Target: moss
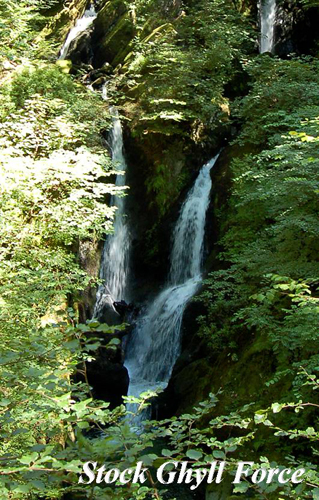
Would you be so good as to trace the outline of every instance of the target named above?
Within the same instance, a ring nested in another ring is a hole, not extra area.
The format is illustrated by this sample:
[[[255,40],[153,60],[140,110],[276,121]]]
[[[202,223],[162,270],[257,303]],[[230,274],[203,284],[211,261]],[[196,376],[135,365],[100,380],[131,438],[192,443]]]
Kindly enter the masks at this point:
[[[72,62],[70,60],[64,59],[66,60],[60,60],[56,61],[56,65],[61,69],[62,73],[67,74],[69,74],[71,70],[72,66]]]
[[[124,2],[120,1],[114,2],[107,2],[103,8],[99,13],[96,21],[93,42],[95,46],[95,66],[99,66],[106,62],[111,63],[114,67],[124,62],[125,58],[131,50],[130,42],[135,35],[135,30],[134,21],[131,15],[128,11]]]
[[[65,39],[69,31],[75,23],[76,20],[81,17],[85,9],[87,4],[87,0],[70,0],[63,8],[63,3],[58,13],[54,16],[49,24],[45,28],[41,33],[39,38],[45,39],[48,38],[53,39],[52,41],[60,42]]]
[[[261,336],[254,336],[249,339],[243,339],[235,358],[228,350],[218,354],[215,358],[207,358],[207,349],[203,348],[199,351],[203,356],[190,363],[185,359],[181,359],[183,366],[173,378],[174,392],[179,402],[177,413],[180,414],[191,410],[194,405],[207,398],[210,392],[216,393],[221,390],[217,407],[217,414],[226,414],[252,402],[258,403],[259,407],[267,407],[273,402],[276,391],[276,386],[265,387],[265,383],[273,376],[274,370],[277,366],[277,362],[268,339]],[[194,337],[193,342],[198,344],[199,340]],[[288,379],[285,383],[290,387],[290,383]]]
[[[103,7],[98,13],[97,18],[95,24],[95,35],[98,37],[104,36],[107,33],[112,29],[117,21],[121,16],[127,12],[127,8],[125,3],[121,0],[115,0],[111,1],[107,1]]]

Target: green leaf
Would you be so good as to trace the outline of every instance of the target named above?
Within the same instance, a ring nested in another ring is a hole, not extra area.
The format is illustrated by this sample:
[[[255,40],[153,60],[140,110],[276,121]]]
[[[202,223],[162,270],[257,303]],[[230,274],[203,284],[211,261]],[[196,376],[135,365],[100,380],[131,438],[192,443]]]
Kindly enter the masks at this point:
[[[285,405],[283,404],[277,403],[273,403],[271,409],[272,407],[273,413],[277,413],[281,412],[281,411]]]
[[[109,341],[107,345],[110,346],[117,346],[121,344],[121,340],[117,338],[112,338],[114,339],[111,339],[110,343]]]
[[[152,466],[155,460],[159,458],[158,457],[156,454],[148,454],[146,455],[142,455],[140,458],[140,459],[146,467],[147,466]]]
[[[317,489],[312,490],[312,496],[314,500],[319,500],[319,488],[315,488]]]
[[[163,456],[167,457],[171,457],[172,456],[174,452],[170,450],[166,449],[162,449],[162,452],[161,452]]]
[[[248,491],[249,487],[249,483],[245,482],[247,481],[243,481],[235,485],[234,489],[234,493],[246,493]]]
[[[191,449],[186,451],[186,456],[191,459],[195,460],[199,460],[203,456],[202,452],[201,452],[197,450]]]
[[[35,462],[39,455],[37,452],[32,452],[31,454],[27,455],[23,455],[18,461],[23,464],[26,465],[30,465],[30,464]]]

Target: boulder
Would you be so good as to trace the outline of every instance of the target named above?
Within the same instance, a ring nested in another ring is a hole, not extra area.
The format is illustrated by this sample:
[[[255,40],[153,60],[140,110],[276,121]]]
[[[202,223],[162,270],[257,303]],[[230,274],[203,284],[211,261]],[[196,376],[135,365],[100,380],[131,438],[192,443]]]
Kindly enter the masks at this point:
[[[93,54],[91,44],[91,39],[92,27],[90,27],[83,32],[73,40],[70,46],[67,57],[71,60],[74,65],[90,64],[93,57]]]
[[[92,393],[95,398],[109,402],[111,408],[115,408],[123,403],[123,396],[127,395],[129,383],[129,379],[128,372],[124,365],[124,351],[123,346],[126,339],[133,329],[130,325],[124,330],[118,330],[114,329],[113,333],[107,333],[91,330],[85,333],[86,338],[100,339],[101,345],[94,354],[94,360],[86,363],[87,377],[89,383],[92,388]],[[118,344],[108,345],[114,338],[119,340]]]

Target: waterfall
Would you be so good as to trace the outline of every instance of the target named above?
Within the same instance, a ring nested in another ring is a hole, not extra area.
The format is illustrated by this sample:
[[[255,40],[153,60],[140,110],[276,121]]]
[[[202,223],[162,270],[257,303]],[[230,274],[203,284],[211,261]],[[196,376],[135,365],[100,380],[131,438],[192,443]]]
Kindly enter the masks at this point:
[[[78,35],[86,30],[93,22],[96,17],[96,13],[94,7],[92,6],[86,10],[81,18],[77,20],[75,25],[70,31],[60,52],[58,60],[62,60],[65,59],[68,53],[70,46],[73,41]]]
[[[269,52],[273,52],[274,36],[274,28],[276,16],[276,0],[261,0],[260,9],[261,36],[260,43],[260,53]]]
[[[114,233],[107,237],[103,250],[100,271],[100,276],[104,284],[100,286],[97,292],[97,296],[93,316],[98,317],[104,306],[107,304],[113,309],[113,302],[128,298],[126,289],[128,270],[128,265],[130,246],[130,236],[128,226],[125,217],[125,199],[120,196],[112,196],[110,204],[116,207],[114,226]],[[126,180],[126,163],[123,152],[123,137],[121,123],[116,109],[111,106],[110,111],[112,116],[113,126],[110,135],[110,140],[112,159],[117,165],[122,174],[117,175],[116,180],[116,186],[121,187],[125,186]],[[104,99],[107,99],[106,86],[104,86],[102,95]]]
[[[210,171],[219,155],[203,166],[181,209],[173,234],[171,257],[171,267],[167,286],[147,308],[146,313],[140,317],[128,346],[125,364],[128,370],[130,379],[129,395],[138,396],[143,392],[160,388],[165,388],[171,375],[173,367],[180,352],[180,332],[183,315],[186,305],[198,289],[202,278],[201,273],[205,224],[211,186]]]

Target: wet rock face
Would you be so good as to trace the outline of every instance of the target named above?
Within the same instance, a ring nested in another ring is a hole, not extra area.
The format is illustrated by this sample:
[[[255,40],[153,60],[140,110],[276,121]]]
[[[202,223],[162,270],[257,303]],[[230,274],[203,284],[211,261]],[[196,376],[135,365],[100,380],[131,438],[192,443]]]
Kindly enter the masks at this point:
[[[127,370],[123,364],[123,357],[122,348],[118,347],[115,352],[104,348],[100,348],[96,356],[96,360],[90,363],[87,363],[87,372],[88,380],[93,389],[93,394],[95,398],[109,402],[111,408],[115,408],[123,403],[123,396],[127,395],[129,383],[129,378]]]
[[[80,35],[71,43],[68,53],[67,57],[71,60],[74,65],[89,64],[91,62],[93,55],[91,44],[91,40],[92,28],[89,28]]]
[[[274,34],[275,44],[274,48],[275,54],[282,58],[294,53],[298,55],[305,54],[315,55],[318,49],[319,37],[318,27],[319,21],[319,7],[314,7],[307,9],[299,2],[293,2],[291,0],[282,2],[278,6]]]
[[[92,362],[86,364],[88,380],[93,389],[93,393],[94,397],[107,401],[113,408],[123,403],[122,397],[127,394],[129,382],[128,372],[124,365],[123,348],[122,343],[112,349],[105,348],[106,343],[111,339],[110,335],[100,337],[102,345],[95,354],[96,359]],[[101,251],[98,244],[87,241],[81,242],[78,252],[79,258],[81,265],[93,279],[97,278],[99,272]],[[81,295],[78,305],[80,322],[84,323],[92,317],[96,296],[96,287],[88,286]],[[110,307],[106,307],[98,321],[111,325],[115,325],[127,320],[126,313],[122,317],[118,314],[111,303]],[[115,333],[114,336],[121,339],[130,333],[130,327],[126,331]],[[93,336],[100,336],[94,332]]]
[[[172,375],[168,385],[164,391],[155,401],[153,409],[153,418],[169,418],[173,415],[180,414],[189,410],[189,403],[194,404],[205,399],[211,390],[212,387],[210,374],[212,370],[207,359],[207,349],[204,343],[200,340],[196,334],[198,328],[197,317],[205,311],[200,303],[191,301],[187,307],[183,316],[182,331],[182,340],[181,353],[174,367]]]
[[[294,51],[294,48],[292,40],[293,20],[293,13],[290,11],[286,11],[286,10],[283,4],[282,4],[277,7],[276,19],[274,29],[274,53],[279,56],[282,57],[286,56]]]
[[[135,35],[135,30],[134,21],[124,1],[121,0],[107,1],[99,11],[96,19],[94,23],[94,30],[92,38],[92,45],[94,53],[93,65],[100,68],[106,61],[114,67],[123,62],[125,57],[130,50],[130,42]]]
[[[319,37],[319,32],[318,28],[319,24],[319,7],[314,7],[305,11],[299,10],[296,14],[294,20],[292,36],[292,41],[295,47],[298,54],[306,54],[317,55],[318,51]]]
[[[44,37],[54,37],[60,42],[65,39],[67,35],[69,30],[71,29],[75,22],[83,13],[87,4],[87,0],[71,0],[68,2],[62,1],[54,7],[52,11],[48,10],[45,14],[48,15],[53,16],[48,26],[45,28],[43,33]]]

